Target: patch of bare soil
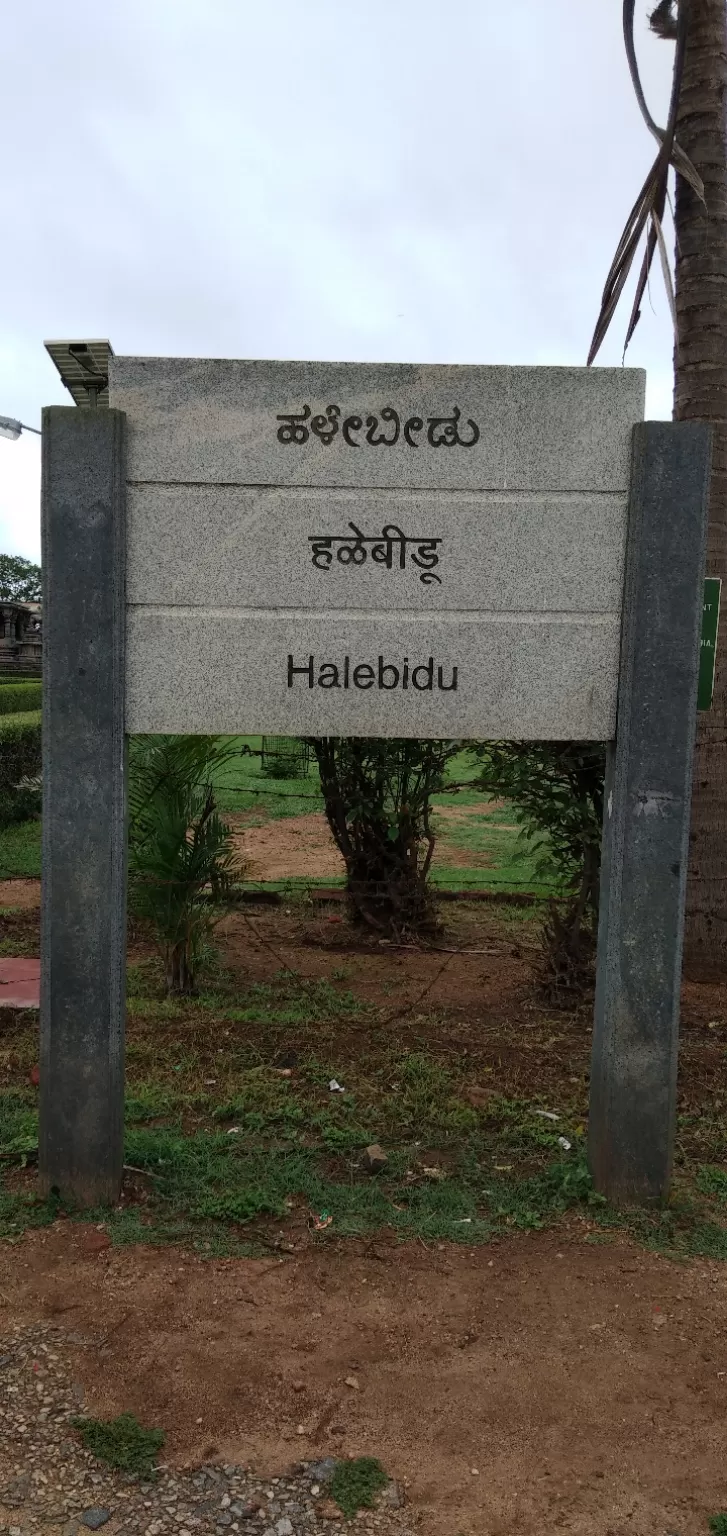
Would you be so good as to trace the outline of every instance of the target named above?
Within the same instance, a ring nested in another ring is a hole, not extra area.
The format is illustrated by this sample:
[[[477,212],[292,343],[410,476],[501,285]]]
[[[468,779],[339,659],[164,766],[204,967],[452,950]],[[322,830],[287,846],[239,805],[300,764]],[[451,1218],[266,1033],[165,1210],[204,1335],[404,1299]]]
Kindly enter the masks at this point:
[[[312,813],[301,816],[271,820],[261,826],[243,827],[235,836],[236,849],[246,866],[246,878],[253,880],[270,881],[296,877],[323,878],[338,876],[344,873],[343,861],[330,833],[325,815],[321,813]],[[229,819],[234,824],[238,819],[232,815]]]
[[[704,1535],[707,1517],[725,1505],[727,1358],[727,1270],[703,1261],[679,1266],[628,1245],[593,1246],[585,1229],[521,1237],[478,1250],[371,1243],[339,1245],[287,1259],[207,1261],[169,1250],[111,1248],[103,1231],[63,1223],[0,1251],[0,1283],[7,1326],[45,1320],[64,1326],[90,1414],[113,1415],[125,1410],[167,1431],[167,1458],[178,1465],[211,1458],[252,1464],[267,1477],[283,1472],[295,1459],[345,1453],[378,1455],[395,1477],[408,1480],[412,1509],[427,1536],[538,1536],[554,1529],[577,1536]]]
[[[15,909],[39,907],[41,898],[41,884],[39,880],[34,879],[0,880],[0,908],[11,908]]]
[[[320,812],[270,821],[261,826],[246,826],[244,816],[231,815],[229,819],[236,827],[235,843],[238,854],[247,864],[246,877],[251,880],[274,881],[290,878],[329,878],[345,874],[344,863],[331,835],[325,815]],[[436,843],[435,862],[453,867],[485,866],[491,861],[485,856],[459,846],[440,830]],[[440,826],[465,824],[469,818],[488,814],[496,807],[493,802],[484,800],[468,806],[437,806],[436,819]]]

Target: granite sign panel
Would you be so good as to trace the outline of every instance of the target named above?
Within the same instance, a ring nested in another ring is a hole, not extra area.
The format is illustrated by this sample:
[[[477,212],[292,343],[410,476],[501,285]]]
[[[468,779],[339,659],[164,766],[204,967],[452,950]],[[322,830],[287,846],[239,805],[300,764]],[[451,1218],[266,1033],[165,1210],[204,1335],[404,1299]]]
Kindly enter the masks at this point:
[[[127,730],[610,740],[614,736],[632,427],[643,417],[644,374],[637,370],[468,367],[113,358],[109,402],[127,415]]]

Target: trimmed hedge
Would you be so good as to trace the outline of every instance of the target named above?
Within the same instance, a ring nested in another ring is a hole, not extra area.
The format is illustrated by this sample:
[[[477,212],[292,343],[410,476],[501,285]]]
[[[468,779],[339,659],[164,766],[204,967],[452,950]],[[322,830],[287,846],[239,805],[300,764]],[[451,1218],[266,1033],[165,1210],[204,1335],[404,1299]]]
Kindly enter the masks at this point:
[[[42,682],[36,681],[13,682],[6,685],[0,678],[0,717],[15,713],[26,713],[41,708],[42,690]]]
[[[18,813],[28,798],[24,790],[18,793],[17,786],[21,779],[35,779],[41,771],[40,736],[40,710],[33,710],[25,714],[0,714],[0,825],[17,820]]]

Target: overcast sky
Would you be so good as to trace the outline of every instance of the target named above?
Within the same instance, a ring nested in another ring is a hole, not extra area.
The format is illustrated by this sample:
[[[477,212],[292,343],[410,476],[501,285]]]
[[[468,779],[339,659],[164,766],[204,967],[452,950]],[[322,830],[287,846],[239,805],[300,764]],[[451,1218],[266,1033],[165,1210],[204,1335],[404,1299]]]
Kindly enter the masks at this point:
[[[633,99],[623,49],[619,0],[353,0],[265,0],[71,0],[22,0],[3,13],[0,183],[4,230],[0,250],[0,411],[38,427],[43,404],[71,403],[42,347],[45,338],[109,338],[117,354],[532,364],[584,364],[605,277],[624,221],[655,151]],[[0,550],[39,558],[39,439],[26,435],[16,442],[0,439]],[[647,415],[670,415],[672,342],[667,301],[657,272],[628,361],[648,370]],[[647,35],[645,0],[638,1],[639,47],[648,99],[659,122],[666,116],[672,49]],[[599,361],[619,364],[628,310],[625,306]]]

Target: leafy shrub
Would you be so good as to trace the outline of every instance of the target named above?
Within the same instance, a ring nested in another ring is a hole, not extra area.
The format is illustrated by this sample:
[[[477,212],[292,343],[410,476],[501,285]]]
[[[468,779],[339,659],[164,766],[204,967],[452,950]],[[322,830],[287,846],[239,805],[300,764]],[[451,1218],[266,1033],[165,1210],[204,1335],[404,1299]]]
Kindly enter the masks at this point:
[[[435,843],[430,817],[432,794],[442,789],[446,761],[457,752],[459,744],[442,741],[327,737],[310,739],[317,759],[329,827],[346,864],[347,892],[355,918],[394,937],[425,930],[433,926],[433,910],[427,882]]]
[[[36,813],[39,808],[39,792],[28,797],[26,781],[36,781],[41,772],[41,718],[38,712],[0,715],[0,825],[7,825]]]
[[[536,872],[543,876],[556,874],[567,890],[565,901],[552,903],[543,934],[542,984],[550,1003],[567,1005],[591,984],[598,922],[601,849],[606,748],[600,744],[579,743],[486,742],[473,749],[481,764],[480,786],[489,793],[511,802],[527,839],[534,839],[537,858]]]
[[[0,716],[23,712],[24,713],[40,709],[42,696],[42,683],[38,681],[27,681],[7,684],[0,682]]]

